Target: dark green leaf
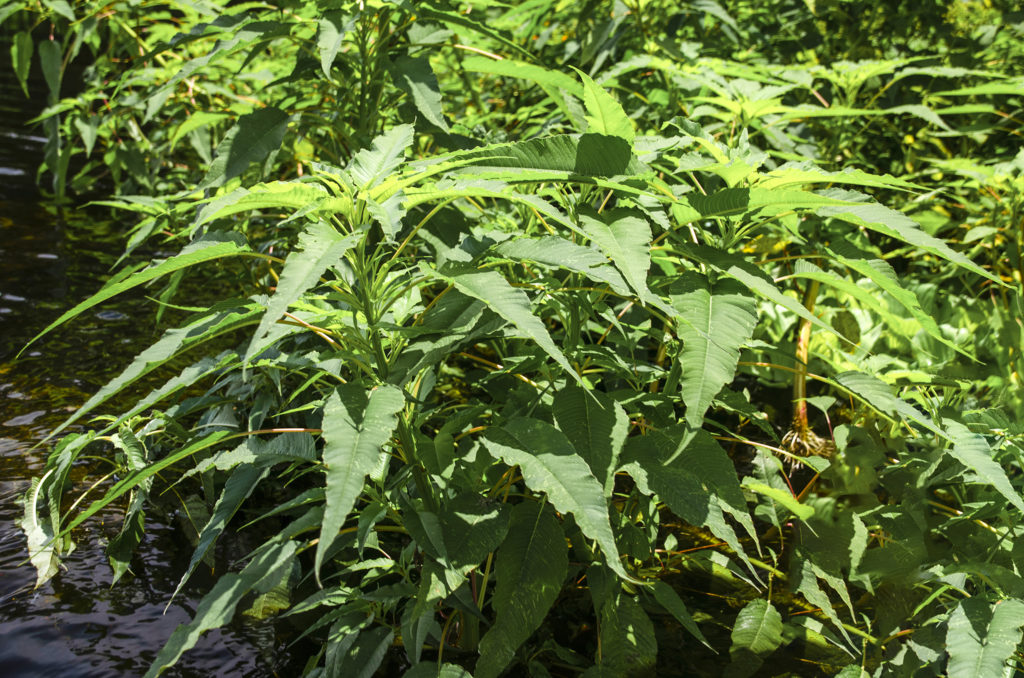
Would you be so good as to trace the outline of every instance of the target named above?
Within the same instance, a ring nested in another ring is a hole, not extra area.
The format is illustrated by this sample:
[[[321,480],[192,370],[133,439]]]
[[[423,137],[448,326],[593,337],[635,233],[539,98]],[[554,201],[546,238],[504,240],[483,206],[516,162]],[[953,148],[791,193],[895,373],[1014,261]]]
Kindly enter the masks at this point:
[[[526,501],[514,507],[508,537],[499,550],[495,565],[496,585],[492,604],[496,612],[496,621],[480,641],[480,658],[475,668],[478,678],[492,678],[502,672],[511,660],[519,646],[538,628],[560,592],[567,573],[568,552],[562,529],[552,511],[545,504],[532,501]]]
[[[155,678],[166,668],[174,664],[184,652],[193,647],[204,632],[224,625],[232,619],[237,605],[246,594],[253,590],[262,593],[276,584],[287,568],[291,567],[298,544],[292,541],[286,541],[264,551],[261,555],[254,559],[239,573],[229,573],[222,576],[208,593],[201,600],[193,620],[178,627],[160,651],[146,674],[146,678]]]
[[[428,58],[405,56],[394,60],[392,68],[392,75],[397,86],[407,93],[412,99],[417,109],[429,123],[447,132],[449,128],[442,109],[442,98],[437,78],[432,69]]]
[[[220,186],[232,179],[241,175],[253,162],[262,163],[280,148],[290,119],[290,115],[274,106],[259,109],[240,117],[232,128],[226,134],[216,149],[216,156],[205,177],[197,188],[204,189]]]

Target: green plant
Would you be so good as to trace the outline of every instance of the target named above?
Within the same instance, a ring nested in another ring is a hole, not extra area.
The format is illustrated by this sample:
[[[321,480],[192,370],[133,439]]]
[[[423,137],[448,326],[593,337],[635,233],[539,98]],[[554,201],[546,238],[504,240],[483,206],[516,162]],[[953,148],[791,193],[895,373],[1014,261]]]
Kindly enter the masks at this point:
[[[60,439],[26,502],[24,526],[41,582],[54,573],[77,525],[117,501],[126,505],[124,528],[109,549],[115,580],[126,573],[160,486],[190,497],[209,510],[182,586],[235,528],[258,535],[260,545],[217,583],[162,649],[149,674],[171,666],[199,635],[236,614],[301,616],[322,650],[308,665],[308,675],[365,675],[410,666],[404,675],[497,675],[514,664],[531,674],[638,675],[671,673],[664,641],[703,649],[692,670],[752,675],[781,647],[800,645],[821,668],[844,675],[969,675],[977,666],[998,674],[1016,657],[1024,592],[1016,568],[1016,523],[1024,507],[1016,402],[998,410],[969,374],[993,347],[976,333],[979,313],[994,312],[1007,328],[1020,296],[999,265],[965,255],[909,216],[928,195],[918,170],[904,139],[947,136],[967,154],[978,148],[978,129],[950,122],[972,114],[993,138],[1010,136],[998,100],[941,108],[949,78],[972,78],[979,88],[1006,86],[1000,72],[919,65],[914,59],[781,65],[769,48],[759,59],[700,59],[668,33],[678,18],[657,3],[538,3],[477,9],[384,3],[254,4],[185,30],[160,15],[141,61],[119,71],[107,123],[117,129],[145,109],[153,125],[149,179],[113,177],[123,189],[153,191],[106,202],[144,215],[128,242],[129,252],[158,237],[181,247],[175,255],[130,268],[45,328],[40,337],[117,294],[159,281],[170,304],[182,275],[218,260],[250,262],[247,296],[212,302],[163,335],[79,410],[56,434],[190,355],[194,361],[118,414]],[[72,464],[97,440],[113,444],[112,477],[80,511],[60,511]],[[715,3],[704,3],[700,36],[728,55],[746,28]],[[678,584],[678,574],[707,576],[728,593],[719,607]],[[938,282],[959,293],[961,309],[944,308],[935,297]],[[980,311],[982,282],[1007,302]],[[190,110],[196,93],[226,110]],[[1013,352],[994,369],[1004,378],[1017,358]]]

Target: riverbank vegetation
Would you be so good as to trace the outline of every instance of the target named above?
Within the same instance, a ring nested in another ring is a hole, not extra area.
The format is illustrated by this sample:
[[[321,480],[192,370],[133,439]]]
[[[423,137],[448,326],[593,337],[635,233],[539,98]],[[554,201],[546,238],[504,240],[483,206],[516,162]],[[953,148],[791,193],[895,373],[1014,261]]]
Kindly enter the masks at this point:
[[[119,211],[127,224],[124,260],[103,289],[48,324],[37,341],[119,293],[144,287],[159,309],[154,341],[54,433],[47,471],[26,496],[23,526],[41,582],[56,575],[85,518],[116,505],[125,519],[108,548],[113,582],[147,566],[132,555],[145,534],[147,510],[179,510],[197,529],[182,586],[202,567],[220,576],[186,623],[156,653],[149,676],[169,668],[204,632],[242,614],[312,646],[305,676],[536,676],[756,675],[999,676],[1020,667],[1024,600],[1019,525],[1024,508],[1022,357],[1024,17],[1012,3],[870,1],[424,3],[300,1],[269,3],[32,0],[0,9],[20,80],[39,68],[51,95],[39,122],[49,139],[39,178],[63,206],[87,199]],[[235,291],[197,298],[180,294],[183,280],[230,271]],[[69,483],[70,471],[90,458],[90,482]]]

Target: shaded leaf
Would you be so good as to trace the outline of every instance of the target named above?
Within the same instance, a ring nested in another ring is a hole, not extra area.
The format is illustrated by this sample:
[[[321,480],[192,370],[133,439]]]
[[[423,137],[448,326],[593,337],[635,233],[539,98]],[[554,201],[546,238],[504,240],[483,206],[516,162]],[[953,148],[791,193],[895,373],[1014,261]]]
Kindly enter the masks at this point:
[[[221,494],[218,498],[210,518],[203,528],[186,570],[171,597],[171,601],[179,594],[196,568],[216,541],[245,499],[249,497],[261,480],[266,477],[269,469],[248,465],[242,465],[237,468],[228,479]]]
[[[540,625],[560,592],[567,574],[568,550],[561,526],[550,508],[544,504],[526,500],[514,508],[507,538],[499,550],[495,564],[496,585],[492,604],[496,612],[496,621],[480,641],[480,658],[475,668],[478,678],[491,678],[498,675],[509,663],[520,645],[527,640]]]
[[[392,65],[391,72],[397,86],[408,94],[412,99],[417,109],[428,122],[444,131],[448,131],[449,127],[442,108],[442,99],[439,85],[428,58],[424,57],[403,56],[395,60]]]
[[[11,55],[11,60],[15,75],[26,97],[30,96],[27,83],[31,62],[34,47],[31,35],[29,31],[20,31],[14,35],[10,49]]]
[[[291,565],[298,546],[296,542],[287,541],[273,546],[254,559],[240,573],[229,573],[221,576],[211,590],[202,598],[192,621],[178,626],[161,650],[144,677],[155,678],[166,668],[174,664],[184,652],[192,648],[202,634],[209,630],[226,624],[233,618],[237,605],[247,593],[254,590],[263,593],[277,583],[282,575]]]
[[[764,599],[755,599],[746,605],[739,613],[731,633],[732,644],[730,652],[734,654],[737,650],[746,649],[757,655],[762,656],[769,654],[779,647],[782,641],[782,621],[781,616],[771,603]]]
[[[656,580],[649,590],[654,599],[667,611],[692,635],[710,649],[714,651],[695,622],[679,595],[671,586],[660,580]]]
[[[262,163],[279,150],[290,120],[289,114],[275,107],[265,107],[239,117],[235,124],[225,135],[216,148],[216,155],[206,175],[196,189],[205,189],[223,185],[229,180],[239,176],[254,162]]]
[[[602,483],[606,497],[610,497],[614,486],[614,474],[618,465],[618,459],[629,431],[629,419],[622,407],[606,394],[595,391],[589,392],[575,385],[570,385],[555,394],[552,406],[552,411],[559,429],[565,434],[577,452],[588,464],[598,481]]]
[[[340,11],[332,10],[324,13],[318,21],[317,48],[323,73],[329,78],[331,77],[331,68],[340,49],[346,33],[354,26],[355,18],[343,15]]]
[[[657,654],[657,644],[653,624],[645,611],[632,596],[628,595],[620,589],[603,603],[600,612],[600,667],[614,675],[646,675],[655,668]]]

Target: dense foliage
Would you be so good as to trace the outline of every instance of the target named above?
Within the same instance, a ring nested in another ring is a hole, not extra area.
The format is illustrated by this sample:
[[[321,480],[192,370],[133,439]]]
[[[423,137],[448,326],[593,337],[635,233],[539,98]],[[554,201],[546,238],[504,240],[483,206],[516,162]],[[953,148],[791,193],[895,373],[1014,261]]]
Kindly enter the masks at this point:
[[[1019,666],[1024,594],[1018,524],[1024,511],[1023,318],[1024,154],[1020,144],[1024,16],[990,2],[630,2],[410,3],[283,0],[277,3],[32,0],[0,10],[14,36],[12,57],[23,82],[37,63],[50,90],[44,174],[59,202],[86,195],[135,216],[123,267],[100,292],[53,321],[46,333],[123,291],[152,284],[164,322],[182,317],[63,425],[43,476],[26,496],[24,526],[41,582],[55,575],[79,524],[108,505],[124,507],[124,524],[108,550],[115,580],[129,572],[150,511],[175,502],[198,526],[194,554],[182,580],[213,564],[221,577],[156,657],[150,676],[172,665],[202,633],[244,613],[259,619],[296,617],[320,649],[305,668],[309,676],[603,676],[836,673],[846,676],[1008,676]],[[180,282],[220,264],[239,274],[237,297],[182,299]],[[89,449],[103,452],[111,473],[92,485],[71,487],[68,474]],[[138,384],[157,384],[110,416],[80,425]],[[253,551],[232,563],[214,545],[247,535]]]

